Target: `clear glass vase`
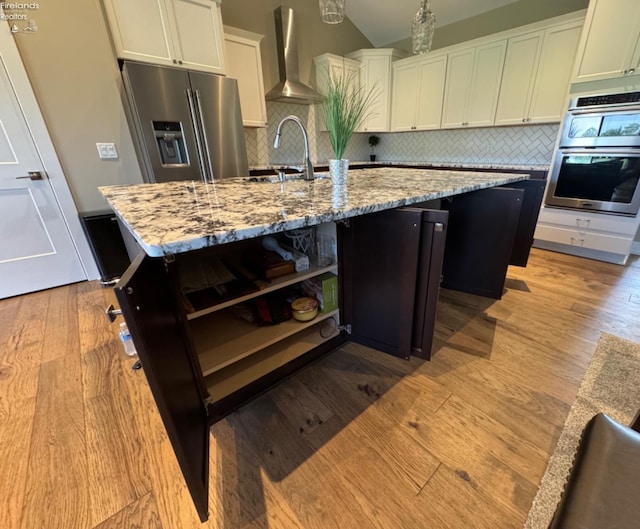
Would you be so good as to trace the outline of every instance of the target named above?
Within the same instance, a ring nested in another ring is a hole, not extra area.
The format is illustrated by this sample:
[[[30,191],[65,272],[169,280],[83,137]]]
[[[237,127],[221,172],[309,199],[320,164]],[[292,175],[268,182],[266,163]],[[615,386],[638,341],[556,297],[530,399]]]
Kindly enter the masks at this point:
[[[348,167],[349,161],[344,159],[329,159],[329,171],[332,183],[332,207],[338,209],[346,207],[348,203],[348,187],[347,183],[348,175]]]
[[[423,0],[420,8],[413,19],[412,26],[412,50],[414,54],[428,53],[431,49],[433,37],[435,29],[436,20],[434,15],[430,8],[430,0]]]
[[[342,185],[346,184],[349,164],[349,160],[343,159],[329,159],[329,172],[333,183],[336,184]]]

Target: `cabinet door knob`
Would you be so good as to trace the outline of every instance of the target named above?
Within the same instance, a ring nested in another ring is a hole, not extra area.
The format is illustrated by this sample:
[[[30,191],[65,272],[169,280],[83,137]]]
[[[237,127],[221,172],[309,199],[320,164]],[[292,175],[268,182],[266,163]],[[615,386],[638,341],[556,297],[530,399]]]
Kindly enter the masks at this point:
[[[629,68],[631,69],[627,70],[627,75],[631,75],[634,74],[635,70],[635,68]]]
[[[178,64],[182,65],[183,63],[183,61],[182,60],[178,60]]]
[[[174,59],[171,61],[175,64],[177,64],[177,60],[175,59]]]
[[[627,75],[628,70],[626,69],[625,69],[621,71],[622,76],[623,75]]]

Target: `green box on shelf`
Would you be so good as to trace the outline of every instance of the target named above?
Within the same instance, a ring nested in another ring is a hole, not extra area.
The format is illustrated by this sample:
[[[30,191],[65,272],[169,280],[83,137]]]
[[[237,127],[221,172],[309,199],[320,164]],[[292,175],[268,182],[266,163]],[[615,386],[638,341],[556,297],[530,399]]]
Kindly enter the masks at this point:
[[[337,309],[339,304],[338,295],[338,279],[336,275],[330,272],[325,273],[304,281],[302,284],[305,293],[318,299],[320,307],[320,312],[327,313]]]

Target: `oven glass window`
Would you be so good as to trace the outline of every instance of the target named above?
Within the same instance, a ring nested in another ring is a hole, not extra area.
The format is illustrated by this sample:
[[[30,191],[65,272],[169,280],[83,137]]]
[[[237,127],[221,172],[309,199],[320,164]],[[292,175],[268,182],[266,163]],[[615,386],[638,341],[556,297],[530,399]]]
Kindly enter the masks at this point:
[[[610,202],[631,203],[640,175],[640,156],[564,156],[558,177],[554,195],[558,197]]]
[[[571,126],[568,134],[569,138],[584,138],[597,137],[599,133],[602,117],[584,116],[573,117],[571,121]]]
[[[627,136],[635,136],[640,135],[640,114],[625,114],[627,115],[610,116],[604,117],[600,134],[600,136],[606,137]]]

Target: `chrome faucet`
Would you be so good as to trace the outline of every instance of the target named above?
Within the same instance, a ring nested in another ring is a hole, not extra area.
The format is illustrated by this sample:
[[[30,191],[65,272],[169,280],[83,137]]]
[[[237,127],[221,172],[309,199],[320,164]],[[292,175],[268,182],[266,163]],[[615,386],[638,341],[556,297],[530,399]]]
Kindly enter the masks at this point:
[[[288,121],[296,122],[302,131],[305,147],[305,151],[302,169],[303,177],[306,180],[314,180],[314,172],[312,164],[309,157],[309,142],[306,130],[301,120],[296,115],[288,115],[282,119],[277,128],[274,144],[274,148],[279,148],[281,135],[281,129],[283,124]]]

